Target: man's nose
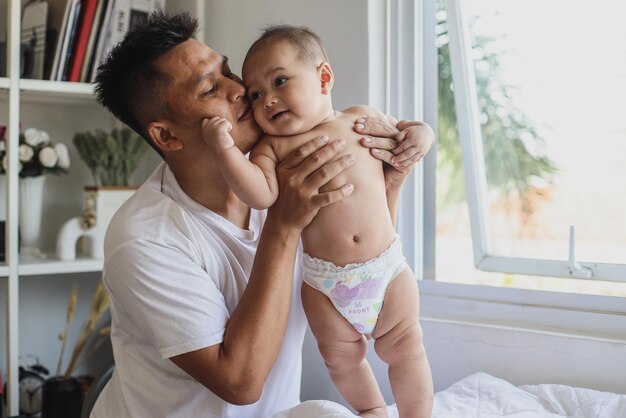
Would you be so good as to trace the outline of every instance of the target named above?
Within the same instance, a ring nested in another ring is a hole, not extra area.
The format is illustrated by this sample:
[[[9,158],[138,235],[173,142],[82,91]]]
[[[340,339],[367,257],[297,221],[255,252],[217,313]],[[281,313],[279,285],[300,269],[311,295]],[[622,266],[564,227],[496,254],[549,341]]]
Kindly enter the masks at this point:
[[[241,84],[234,80],[231,80],[231,82],[229,88],[229,99],[234,102],[242,99],[245,98],[245,87]]]

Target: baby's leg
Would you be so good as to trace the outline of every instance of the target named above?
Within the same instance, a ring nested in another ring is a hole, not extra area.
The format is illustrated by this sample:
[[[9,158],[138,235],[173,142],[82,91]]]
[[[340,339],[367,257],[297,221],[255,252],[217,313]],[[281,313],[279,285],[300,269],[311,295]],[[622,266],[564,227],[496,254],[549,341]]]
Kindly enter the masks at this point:
[[[325,362],[332,380],[346,401],[363,417],[386,417],[386,405],[372,371],[365,357],[367,350],[367,341],[365,337],[354,329],[350,323],[339,313],[325,295],[303,282],[302,289],[302,296],[303,306],[312,331],[317,341],[320,352]]]
[[[419,323],[419,296],[416,280],[410,268],[406,268],[403,272],[392,281],[388,287],[381,312],[375,329],[372,335],[375,340],[375,349],[380,358],[389,365],[389,377],[394,397],[397,403],[400,418],[431,418],[433,399],[433,386],[431,372],[423,344],[422,335],[422,330]]]

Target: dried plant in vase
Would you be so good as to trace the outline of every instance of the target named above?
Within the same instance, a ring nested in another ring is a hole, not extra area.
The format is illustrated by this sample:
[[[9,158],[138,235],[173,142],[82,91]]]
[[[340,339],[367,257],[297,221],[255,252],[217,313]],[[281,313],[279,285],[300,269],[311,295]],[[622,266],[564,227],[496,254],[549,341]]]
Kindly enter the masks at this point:
[[[91,172],[94,180],[94,186],[85,186],[83,214],[68,220],[62,227],[57,237],[56,254],[58,259],[66,261],[76,259],[76,243],[82,237],[90,238],[81,242],[82,252],[87,253],[90,258],[103,259],[103,241],[107,226],[114,213],[135,191],[137,187],[129,186],[130,179],[148,147],[145,140],[128,128],[120,128],[107,132],[100,130],[75,134],[73,142],[81,157]]]
[[[92,297],[89,313],[86,323],[75,343],[69,364],[62,375],[64,379],[68,379],[72,374],[83,351],[90,340],[96,336],[107,335],[107,333],[102,331],[111,329],[107,327],[100,330],[96,330],[96,326],[104,314],[108,311],[109,305],[108,295],[101,281],[100,281],[97,286]],[[78,297],[78,292],[77,287],[74,287],[70,296],[68,307],[66,324],[64,332],[59,334],[59,338],[62,342],[61,352],[57,368],[57,375],[61,377],[62,364],[65,348],[68,338],[68,332],[73,321]]]
[[[56,374],[58,377],[61,373],[62,360],[64,356],[66,346],[68,338],[68,333],[74,318],[78,297],[78,288],[75,284],[72,289],[68,303],[68,307],[66,317],[66,323],[65,328],[63,332],[59,334],[59,339],[62,343],[60,355],[57,365]]]
[[[136,169],[141,159],[148,147],[144,139],[128,128],[119,128],[108,132],[98,129],[92,132],[75,133],[73,142],[81,158],[88,167],[92,174],[95,186],[128,186],[132,174]]]

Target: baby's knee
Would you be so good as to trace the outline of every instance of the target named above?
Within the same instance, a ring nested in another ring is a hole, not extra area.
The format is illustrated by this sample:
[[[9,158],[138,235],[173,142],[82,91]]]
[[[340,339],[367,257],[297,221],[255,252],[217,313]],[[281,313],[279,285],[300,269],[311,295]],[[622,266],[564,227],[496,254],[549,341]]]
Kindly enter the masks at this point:
[[[346,342],[318,343],[320,352],[328,368],[334,369],[343,368],[351,368],[361,363],[365,358],[368,346],[364,337],[358,340]]]
[[[386,334],[378,338],[375,342],[375,349],[378,355],[385,363],[390,364],[401,361],[412,360],[417,360],[425,355],[425,351],[423,343],[423,332],[418,320],[405,326],[398,325],[391,330]]]

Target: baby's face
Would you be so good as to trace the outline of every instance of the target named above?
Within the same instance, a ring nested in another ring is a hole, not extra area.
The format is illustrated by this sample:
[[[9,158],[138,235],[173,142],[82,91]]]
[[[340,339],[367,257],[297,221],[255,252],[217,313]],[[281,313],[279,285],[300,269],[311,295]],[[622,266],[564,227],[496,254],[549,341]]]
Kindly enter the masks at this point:
[[[286,41],[279,41],[260,48],[247,58],[244,63],[242,72],[244,84],[258,125],[268,134],[276,136],[288,136],[307,132],[321,122],[329,104],[328,96],[322,93],[322,83],[320,77],[320,71],[313,62],[305,58],[299,58],[296,49]]]

